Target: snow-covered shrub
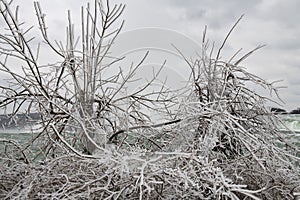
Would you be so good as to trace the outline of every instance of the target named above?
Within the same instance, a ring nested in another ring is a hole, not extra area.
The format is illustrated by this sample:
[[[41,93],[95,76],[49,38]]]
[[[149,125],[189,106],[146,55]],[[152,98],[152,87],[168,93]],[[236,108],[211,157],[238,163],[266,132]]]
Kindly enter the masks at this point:
[[[276,88],[246,70],[239,64],[259,47],[238,59],[231,58],[227,63],[220,59],[221,51],[232,29],[215,55],[203,35],[202,51],[196,60],[187,62],[187,68],[191,70],[191,78],[187,86],[185,96],[180,96],[176,111],[165,110],[164,114],[170,113],[165,122],[154,123],[143,111],[142,106],[149,107],[161,111],[174,101],[177,93],[163,89],[148,95],[164,98],[155,100],[139,93],[127,94],[123,86],[132,79],[141,62],[131,69],[127,75],[122,70],[107,79],[101,79],[102,69],[108,67],[118,59],[106,60],[110,46],[119,33],[120,28],[107,33],[112,40],[103,42],[103,35],[97,35],[95,18],[88,11],[88,17],[84,18],[90,25],[83,23],[83,37],[93,38],[83,41],[83,49],[75,50],[73,27],[69,21],[67,46],[54,47],[48,38],[43,14],[37,2],[35,6],[42,34],[46,42],[61,58],[58,65],[49,65],[48,73],[42,71],[31,50],[30,41],[25,39],[27,31],[22,32],[17,20],[6,1],[1,1],[1,13],[11,31],[11,36],[1,34],[1,42],[6,45],[1,50],[8,56],[19,58],[27,64],[22,76],[10,70],[9,63],[2,62],[2,70],[11,76],[14,88],[2,87],[1,108],[7,108],[10,103],[15,105],[12,110],[12,116],[19,112],[19,108],[25,105],[28,111],[35,109],[42,114],[42,130],[27,143],[20,143],[10,140],[0,139],[4,147],[1,151],[0,166],[0,198],[7,199],[292,199],[300,193],[299,159],[295,155],[300,152],[296,147],[290,146],[285,150],[276,147],[276,139],[284,139],[277,126],[277,119],[265,106],[268,99],[249,89],[248,84],[255,84],[277,93]],[[109,9],[100,1],[95,1],[104,26],[100,27],[105,32],[109,24],[114,23],[124,9],[122,5]],[[37,152],[33,152],[29,147],[36,144]],[[81,74],[84,80],[81,86],[78,74]],[[7,51],[7,45],[15,50]],[[153,82],[145,83],[145,88]]]

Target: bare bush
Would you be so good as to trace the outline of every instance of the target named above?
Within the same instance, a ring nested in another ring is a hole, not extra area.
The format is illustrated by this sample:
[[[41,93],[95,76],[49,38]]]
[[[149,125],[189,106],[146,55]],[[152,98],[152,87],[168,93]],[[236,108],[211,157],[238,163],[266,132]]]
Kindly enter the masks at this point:
[[[234,25],[215,55],[214,50],[206,40],[206,30],[203,35],[202,48],[199,58],[193,61],[185,59],[192,74],[187,87],[189,93],[182,97],[177,110],[170,112],[169,108],[179,96],[163,86],[157,91],[147,93],[145,89],[155,82],[158,73],[153,75],[153,79],[131,94],[126,91],[126,84],[134,79],[135,72],[146,58],[147,54],[127,72],[120,70],[108,77],[103,76],[104,71],[123,58],[112,58],[108,52],[123,26],[111,30],[124,9],[124,5],[116,5],[111,9],[100,1],[95,1],[94,12],[88,5],[85,13],[82,7],[82,21],[81,48],[77,48],[74,30],[69,12],[69,25],[67,29],[67,40],[65,44],[58,42],[53,44],[49,39],[44,16],[38,3],[34,3],[40,29],[45,42],[60,59],[44,68],[40,65],[31,45],[31,39],[25,38],[28,32],[18,20],[17,13],[13,14],[10,3],[1,0],[1,14],[7,26],[7,32],[0,34],[1,50],[1,70],[10,76],[9,86],[1,86],[2,92],[0,107],[13,117],[20,112],[29,113],[33,111],[41,113],[42,118],[41,122],[42,128],[29,142],[20,144],[12,140],[0,140],[4,147],[1,151],[0,197],[6,199],[175,199],[292,199],[299,195],[300,186],[298,148],[291,145],[286,150],[275,146],[278,140],[284,141],[284,136],[277,127],[278,120],[265,106],[269,99],[256,93],[247,86],[250,82],[277,93],[276,88],[262,79],[248,72],[240,66],[241,62],[261,46],[238,59],[234,57],[227,62],[222,61],[220,57],[223,48],[232,31],[239,21]],[[167,121],[154,123],[150,116],[145,113],[145,108],[164,113]],[[15,59],[22,63],[17,71],[12,69],[10,59]]]

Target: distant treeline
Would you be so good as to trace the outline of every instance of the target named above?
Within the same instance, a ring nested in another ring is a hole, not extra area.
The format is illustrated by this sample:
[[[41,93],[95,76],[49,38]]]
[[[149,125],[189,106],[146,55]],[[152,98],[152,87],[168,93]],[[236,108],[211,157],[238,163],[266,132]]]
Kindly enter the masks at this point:
[[[300,114],[300,108],[295,109],[289,112],[286,111],[286,110],[279,108],[273,108],[275,107],[271,108],[271,112],[278,114]]]
[[[31,124],[41,119],[41,114],[39,113],[30,113],[28,114],[17,114],[13,116],[10,115],[0,114],[0,128],[10,128],[23,127],[29,124]]]

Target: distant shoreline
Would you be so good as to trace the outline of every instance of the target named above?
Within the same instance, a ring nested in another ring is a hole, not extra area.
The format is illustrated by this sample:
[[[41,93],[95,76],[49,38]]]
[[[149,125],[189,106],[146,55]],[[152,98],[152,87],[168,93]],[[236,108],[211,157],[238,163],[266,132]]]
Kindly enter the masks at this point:
[[[13,116],[11,116],[3,114],[0,115],[0,130],[19,129],[23,129],[29,126],[34,126],[40,119],[41,121],[41,114],[39,113],[29,113],[27,114],[17,114]]]

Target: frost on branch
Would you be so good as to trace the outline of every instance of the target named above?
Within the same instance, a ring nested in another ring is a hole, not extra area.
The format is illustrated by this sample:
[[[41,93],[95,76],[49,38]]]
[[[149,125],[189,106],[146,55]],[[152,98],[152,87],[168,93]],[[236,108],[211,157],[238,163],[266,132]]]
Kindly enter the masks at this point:
[[[1,0],[0,5],[3,22],[7,28],[0,33],[1,70],[9,78],[7,85],[1,85],[0,108],[13,119],[20,113],[38,112],[42,115],[41,128],[27,141],[18,142],[13,140],[1,139],[0,158],[0,197],[6,199],[180,199],[292,199],[299,194],[299,148],[284,142],[284,136],[277,127],[278,120],[265,106],[269,99],[254,92],[247,86],[254,84],[276,93],[276,88],[262,79],[246,71],[240,63],[260,47],[239,58],[234,57],[227,62],[220,59],[223,47],[237,22],[233,27],[216,53],[206,40],[204,31],[201,51],[197,59],[192,61],[186,59],[186,66],[192,73],[184,96],[178,96],[179,91],[170,91],[164,85],[156,91],[147,92],[149,87],[156,82],[159,71],[153,74],[153,79],[147,82],[136,91],[131,93],[126,90],[126,84],[135,80],[135,73],[147,57],[147,53],[138,61],[132,64],[127,71],[121,69],[106,77],[104,71],[110,68],[121,59],[109,56],[110,48],[121,30],[123,23],[117,28],[112,24],[118,23],[118,19],[124,9],[123,5],[110,6],[108,2],[96,1],[93,5],[81,10],[82,23],[80,36],[78,40],[72,23],[70,11],[68,15],[67,42],[52,41],[47,31],[46,18],[38,2],[34,4],[39,26],[43,40],[57,59],[53,63],[45,66],[41,64],[38,58],[40,47],[35,50],[32,38],[28,38],[28,33],[32,28],[19,21],[17,9],[13,11],[13,4]],[[165,117],[165,121],[156,123],[144,110],[150,109]],[[277,141],[283,142],[287,148],[278,148]],[[179,108],[175,110],[169,109],[174,105]],[[184,59],[190,55],[182,55]]]

